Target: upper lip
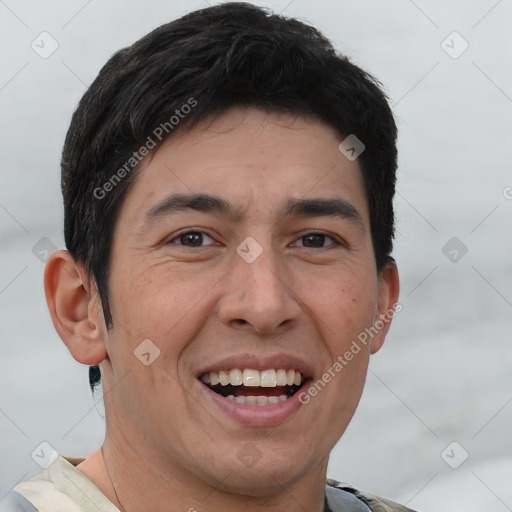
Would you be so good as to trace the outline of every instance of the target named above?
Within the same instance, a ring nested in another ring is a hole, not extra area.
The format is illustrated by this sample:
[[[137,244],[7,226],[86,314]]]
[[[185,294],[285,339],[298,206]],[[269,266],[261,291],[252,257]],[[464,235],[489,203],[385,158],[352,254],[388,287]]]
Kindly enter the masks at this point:
[[[222,370],[239,369],[252,369],[261,371],[269,369],[293,369],[299,371],[305,377],[310,377],[314,374],[310,365],[302,359],[292,355],[278,354],[271,356],[259,356],[252,354],[241,354],[239,355],[230,355],[230,356],[209,364],[198,372],[197,377],[210,372],[218,372]]]

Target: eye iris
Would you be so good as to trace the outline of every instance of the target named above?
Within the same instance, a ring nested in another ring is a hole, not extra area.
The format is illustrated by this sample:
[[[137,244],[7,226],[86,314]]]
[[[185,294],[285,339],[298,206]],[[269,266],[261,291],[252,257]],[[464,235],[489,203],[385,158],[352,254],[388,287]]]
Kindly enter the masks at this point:
[[[325,235],[314,234],[303,237],[303,240],[304,246],[309,247],[323,247],[325,239]]]
[[[203,238],[202,234],[198,233],[186,233],[180,236],[180,241],[183,245],[194,246],[199,246],[203,243]]]

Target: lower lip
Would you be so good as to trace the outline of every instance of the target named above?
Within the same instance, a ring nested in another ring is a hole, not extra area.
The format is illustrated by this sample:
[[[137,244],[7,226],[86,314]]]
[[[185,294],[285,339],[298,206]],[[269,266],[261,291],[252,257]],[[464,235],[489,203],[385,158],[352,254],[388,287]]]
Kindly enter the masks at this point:
[[[289,419],[293,415],[303,406],[299,399],[299,395],[308,389],[310,383],[307,382],[299,391],[286,400],[275,404],[257,405],[239,404],[213,391],[198,380],[197,383],[201,387],[207,398],[211,402],[229,416],[238,422],[246,426],[259,427],[274,427]]]

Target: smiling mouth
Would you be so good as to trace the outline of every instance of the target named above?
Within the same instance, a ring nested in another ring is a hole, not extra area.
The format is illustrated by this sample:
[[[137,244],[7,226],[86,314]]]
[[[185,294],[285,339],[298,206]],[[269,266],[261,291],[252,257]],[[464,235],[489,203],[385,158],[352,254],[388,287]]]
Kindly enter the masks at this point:
[[[232,369],[216,372],[208,372],[201,375],[200,380],[214,392],[236,403],[246,405],[262,405],[275,404],[286,400],[299,391],[307,379],[297,370],[291,369],[269,369],[261,371],[253,369]]]

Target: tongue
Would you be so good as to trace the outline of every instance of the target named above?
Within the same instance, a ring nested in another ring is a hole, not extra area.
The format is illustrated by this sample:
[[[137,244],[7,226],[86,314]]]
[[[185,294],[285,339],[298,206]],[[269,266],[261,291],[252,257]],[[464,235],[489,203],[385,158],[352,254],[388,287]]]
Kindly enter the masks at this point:
[[[287,394],[287,389],[285,386],[273,387],[255,387],[239,386],[235,388],[234,396],[268,396],[266,397],[275,396],[279,396]]]

